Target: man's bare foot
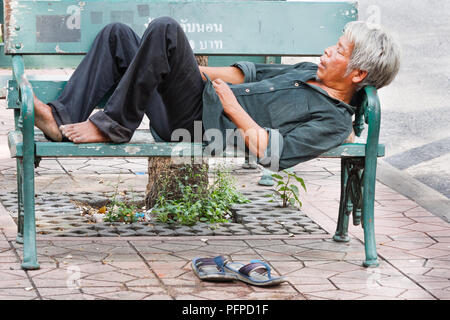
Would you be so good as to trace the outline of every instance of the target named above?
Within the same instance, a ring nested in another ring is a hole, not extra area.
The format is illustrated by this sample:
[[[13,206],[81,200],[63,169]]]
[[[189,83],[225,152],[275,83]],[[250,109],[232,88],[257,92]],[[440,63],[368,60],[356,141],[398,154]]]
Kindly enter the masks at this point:
[[[103,134],[98,128],[95,124],[88,120],[78,123],[73,124],[69,124],[60,126],[61,132],[71,141],[75,143],[87,143],[108,142],[111,140]]]
[[[62,135],[54,118],[52,112],[51,107],[38,99],[35,95],[34,98],[35,123],[35,125],[41,130],[52,140],[58,142],[62,140]]]

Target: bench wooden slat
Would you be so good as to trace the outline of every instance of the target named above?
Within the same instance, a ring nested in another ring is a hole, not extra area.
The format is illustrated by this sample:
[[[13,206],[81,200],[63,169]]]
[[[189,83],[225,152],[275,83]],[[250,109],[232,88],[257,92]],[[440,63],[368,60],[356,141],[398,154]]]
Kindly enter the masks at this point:
[[[153,138],[149,130],[137,130],[129,143],[125,144],[100,143],[78,144],[67,142],[60,143],[50,142],[39,132],[35,134],[36,146],[36,156],[41,157],[140,157],[163,156],[202,156],[203,148],[203,143],[155,143]],[[344,144],[321,155],[320,157],[325,158],[360,157],[365,157],[365,144]],[[12,157],[23,157],[23,151],[22,134],[18,131],[10,131],[8,139]],[[378,147],[378,157],[383,157],[385,152],[385,146],[380,144]],[[245,156],[242,152],[239,156]]]
[[[104,25],[113,22],[121,22],[129,25],[141,36],[150,20],[162,16],[170,16],[177,20],[185,29],[195,53],[213,55],[297,55],[321,55],[324,49],[337,41],[346,23],[357,18],[357,1],[319,2],[308,1],[300,2],[268,1],[232,1],[232,3],[213,1],[163,1],[137,0],[132,3],[121,0],[94,0],[81,2],[72,0],[46,1],[35,0],[5,0],[5,54],[83,54],[87,52],[94,38]],[[286,34],[293,35],[288,42],[284,40]]]
[[[136,130],[138,136],[135,140],[125,144],[101,143],[77,144],[69,142],[42,142],[47,140],[41,134],[35,134],[36,148],[35,153],[37,157],[144,157],[159,156],[163,157],[178,156],[201,156],[203,151],[203,143],[157,143],[148,141],[152,138],[149,130]],[[12,157],[19,157],[23,156],[23,151],[22,134],[18,131],[11,131],[8,136],[8,141]]]

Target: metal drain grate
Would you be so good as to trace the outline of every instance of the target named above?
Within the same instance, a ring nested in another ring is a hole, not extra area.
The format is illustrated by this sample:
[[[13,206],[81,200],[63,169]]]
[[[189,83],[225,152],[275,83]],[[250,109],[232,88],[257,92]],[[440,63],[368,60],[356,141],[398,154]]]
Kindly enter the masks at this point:
[[[275,203],[269,203],[264,195],[267,194],[267,190],[242,192],[252,203],[240,204],[232,207],[234,221],[230,223],[210,224],[198,223],[194,226],[169,225],[155,221],[126,224],[115,222],[92,223],[85,216],[81,215],[80,209],[73,202],[88,204],[92,206],[101,206],[105,204],[113,197],[113,193],[86,192],[78,193],[61,193],[48,192],[36,195],[36,217],[37,233],[41,235],[57,236],[84,237],[170,236],[257,235],[283,235],[328,234],[322,228],[308,217],[305,212],[292,208],[281,208]],[[10,212],[13,218],[17,218],[17,193],[11,192],[7,193],[0,193],[0,200],[5,208]],[[118,200],[132,201],[141,205],[144,203],[145,196],[144,192],[136,193],[118,197]]]

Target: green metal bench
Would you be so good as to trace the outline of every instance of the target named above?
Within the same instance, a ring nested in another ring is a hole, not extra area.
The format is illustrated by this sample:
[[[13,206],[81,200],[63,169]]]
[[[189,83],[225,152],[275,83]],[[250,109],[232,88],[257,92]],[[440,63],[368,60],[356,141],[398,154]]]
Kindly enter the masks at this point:
[[[119,22],[128,24],[141,35],[151,19],[161,16],[170,16],[176,19],[184,28],[196,54],[220,57],[227,56],[263,56],[269,62],[280,56],[320,56],[325,48],[337,42],[346,23],[357,19],[357,5],[355,1],[301,2],[267,1],[207,1],[95,0],[83,2],[68,0],[55,1],[25,0],[4,1],[4,53],[12,58],[13,80],[8,82],[7,107],[14,110],[15,129],[9,133],[9,143],[11,154],[17,161],[18,207],[18,230],[17,241],[24,244],[22,269],[39,269],[36,248],[34,170],[42,157],[146,157],[179,155],[186,156],[201,156],[204,146],[200,144],[174,143],[150,143],[150,131],[136,132],[136,138],[125,144],[98,143],[94,144],[82,144],[47,142],[34,127],[33,93],[43,101],[49,101],[57,97],[65,85],[65,81],[28,81],[25,76],[24,57],[56,55],[60,59],[85,54],[97,33],[108,23]],[[359,97],[360,107],[353,127],[359,136],[364,127],[364,122],[368,123],[368,136],[366,144],[346,144],[329,151],[321,156],[342,159],[341,198],[338,223],[334,241],[349,241],[348,232],[349,215],[353,212],[353,223],[363,222],[366,255],[365,266],[374,266],[378,265],[374,233],[374,199],[377,156],[384,156],[384,146],[378,144],[380,120],[380,107],[376,89],[366,86]]]

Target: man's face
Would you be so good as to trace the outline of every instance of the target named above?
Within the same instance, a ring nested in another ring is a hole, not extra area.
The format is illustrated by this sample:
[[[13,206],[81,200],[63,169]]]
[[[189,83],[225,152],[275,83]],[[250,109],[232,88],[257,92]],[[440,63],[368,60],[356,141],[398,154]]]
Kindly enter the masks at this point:
[[[321,57],[319,67],[317,72],[317,76],[320,80],[324,84],[332,86],[333,84],[342,83],[346,83],[351,84],[351,80],[352,76],[347,74],[347,67],[351,57],[354,46],[354,44],[348,40],[345,36],[341,36],[337,44],[326,49],[324,53]]]

